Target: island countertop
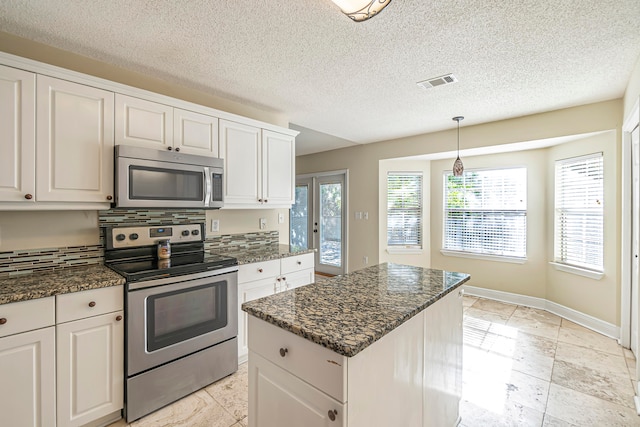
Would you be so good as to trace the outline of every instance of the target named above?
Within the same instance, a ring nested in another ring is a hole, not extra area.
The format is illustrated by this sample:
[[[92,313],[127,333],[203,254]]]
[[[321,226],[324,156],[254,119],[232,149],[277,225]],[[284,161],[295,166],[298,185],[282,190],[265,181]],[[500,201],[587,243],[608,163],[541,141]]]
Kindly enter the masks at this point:
[[[247,313],[350,358],[363,350],[470,279],[469,274],[389,263],[385,263],[323,281],[245,303],[241,307]]]

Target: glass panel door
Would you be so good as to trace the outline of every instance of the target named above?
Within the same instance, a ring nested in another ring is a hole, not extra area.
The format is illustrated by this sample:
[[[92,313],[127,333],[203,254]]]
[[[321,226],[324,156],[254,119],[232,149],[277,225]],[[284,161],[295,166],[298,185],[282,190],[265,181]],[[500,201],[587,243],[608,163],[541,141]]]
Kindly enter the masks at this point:
[[[344,174],[321,176],[316,178],[316,198],[317,202],[314,207],[314,232],[316,239],[316,270],[327,274],[344,274],[344,229],[343,225],[344,217]]]
[[[311,203],[313,199],[312,194],[312,178],[297,180],[295,190],[295,201],[290,211],[290,246],[295,250],[313,248],[313,242],[310,238],[312,218],[312,207]]]

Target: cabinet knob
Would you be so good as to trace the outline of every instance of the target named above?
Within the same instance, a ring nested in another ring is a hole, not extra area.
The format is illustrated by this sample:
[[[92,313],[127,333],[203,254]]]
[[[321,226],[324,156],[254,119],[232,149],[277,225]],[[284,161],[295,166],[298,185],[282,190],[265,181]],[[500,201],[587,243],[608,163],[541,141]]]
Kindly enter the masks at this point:
[[[179,152],[180,150],[180,148],[178,147],[174,149],[176,150],[174,151]]]
[[[335,421],[336,419],[337,414],[337,410],[329,410],[328,412],[328,416],[331,421]]]
[[[261,198],[257,200],[261,203],[263,202],[263,199],[262,200]]]
[[[30,200],[33,198],[32,194],[27,194],[23,197],[25,197],[25,199]]]
[[[5,318],[0,318],[0,325],[3,325],[7,323],[7,319]]]
[[[114,198],[110,195],[109,195],[105,198],[110,201]]]
[[[264,203],[267,203],[269,201],[266,199],[264,199]]]
[[[116,321],[121,321],[123,317],[120,315],[119,314],[116,318]]]
[[[280,348],[279,351],[281,357],[285,357],[288,352],[288,349],[286,348]]]
[[[167,151],[172,151],[172,147],[170,146],[166,148],[169,150]]]
[[[275,279],[279,282],[281,281],[281,278],[279,278]]]
[[[301,261],[297,261],[297,265],[301,265],[303,263]]]
[[[96,306],[96,302],[95,301],[91,301],[88,305],[88,306],[93,308],[94,307]]]
[[[282,277],[282,280],[285,281],[286,281],[286,277]]]
[[[263,272],[263,269],[262,268],[258,268],[258,272],[261,273]]]

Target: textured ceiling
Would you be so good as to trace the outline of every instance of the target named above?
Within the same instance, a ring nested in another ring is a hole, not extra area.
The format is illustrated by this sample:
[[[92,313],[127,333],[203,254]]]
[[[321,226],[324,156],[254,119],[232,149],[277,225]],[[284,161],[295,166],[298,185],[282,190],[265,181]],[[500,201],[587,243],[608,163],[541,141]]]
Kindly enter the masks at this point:
[[[0,0],[0,30],[185,86],[283,113],[303,132],[297,141],[299,154],[453,128],[452,116],[465,115],[465,126],[621,97],[640,53],[640,1],[636,0],[484,0],[443,0],[437,1],[395,0],[379,15],[363,23],[353,23],[329,0],[135,0]],[[459,82],[425,91],[417,87],[415,82],[453,72]]]

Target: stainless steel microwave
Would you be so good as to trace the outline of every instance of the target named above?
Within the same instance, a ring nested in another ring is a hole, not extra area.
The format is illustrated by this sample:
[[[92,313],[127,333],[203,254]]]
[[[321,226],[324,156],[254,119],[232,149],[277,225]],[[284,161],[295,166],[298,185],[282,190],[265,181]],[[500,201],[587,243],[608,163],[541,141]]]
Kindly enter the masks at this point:
[[[115,206],[125,208],[193,208],[216,209],[223,207],[223,159],[130,146],[118,145],[115,149]]]

